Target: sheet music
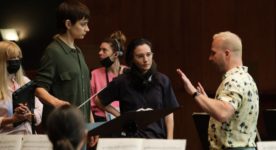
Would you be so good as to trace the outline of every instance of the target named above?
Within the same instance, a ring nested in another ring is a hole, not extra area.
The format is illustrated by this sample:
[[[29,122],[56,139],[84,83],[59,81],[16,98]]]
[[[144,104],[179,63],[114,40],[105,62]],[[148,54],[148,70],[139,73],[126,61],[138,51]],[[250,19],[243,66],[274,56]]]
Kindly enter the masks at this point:
[[[98,150],[143,150],[143,139],[129,138],[100,138],[98,142],[97,149]]]
[[[25,135],[23,138],[22,150],[52,150],[52,145],[50,141],[49,140],[47,135]]]
[[[158,139],[145,139],[143,145],[144,143],[144,150],[185,150],[186,146],[186,140],[182,139],[184,140],[174,140]]]
[[[132,138],[100,138],[98,143],[97,150],[185,150],[186,146],[186,140],[177,140],[157,139],[152,139]]]
[[[258,150],[276,150],[276,141],[263,141],[261,142],[257,142],[257,146]]]
[[[0,149],[3,150],[20,150],[21,148],[22,141],[23,135],[0,135]]]

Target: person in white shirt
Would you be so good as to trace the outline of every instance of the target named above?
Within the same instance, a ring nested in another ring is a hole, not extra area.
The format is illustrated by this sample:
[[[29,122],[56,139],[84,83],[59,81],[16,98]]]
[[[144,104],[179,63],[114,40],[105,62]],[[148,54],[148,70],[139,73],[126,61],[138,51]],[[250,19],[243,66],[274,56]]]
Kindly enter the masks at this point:
[[[21,50],[17,44],[13,42],[7,41],[1,41],[0,44],[0,85],[0,134],[32,134],[31,121],[34,121],[35,125],[39,125],[41,122],[42,112],[43,106],[41,102],[35,97],[35,106],[33,114],[26,104],[19,104],[19,106],[14,109],[13,106],[12,93],[22,86],[31,80],[24,76],[23,71],[21,64],[22,54]],[[15,125],[16,122],[19,125]],[[31,119],[34,118],[34,120]]]

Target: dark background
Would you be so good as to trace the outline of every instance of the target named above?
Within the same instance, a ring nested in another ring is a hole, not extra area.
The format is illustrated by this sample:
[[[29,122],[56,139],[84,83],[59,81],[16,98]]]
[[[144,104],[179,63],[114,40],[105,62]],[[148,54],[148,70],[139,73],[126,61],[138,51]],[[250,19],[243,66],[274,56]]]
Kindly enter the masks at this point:
[[[243,43],[243,55],[244,65],[249,66],[249,71],[255,80],[258,86],[260,95],[260,115],[258,127],[262,138],[268,139],[267,132],[264,125],[263,112],[264,108],[275,108],[276,86],[275,76],[276,74],[275,23],[276,5],[274,0],[267,0],[263,1],[257,0],[172,0],[82,0],[91,9],[91,16],[89,25],[90,31],[83,41],[77,41],[78,46],[81,47],[85,56],[88,66],[93,69],[99,66],[98,59],[98,46],[100,41],[116,30],[120,29],[126,34],[128,41],[137,37],[147,37],[153,44],[155,53],[154,57],[158,65],[159,70],[169,76],[172,82],[173,87],[179,102],[183,105],[183,109],[175,113],[175,138],[187,139],[187,150],[198,150],[202,149],[200,144],[199,137],[196,131],[194,123],[191,116],[192,112],[201,110],[191,97],[185,93],[181,83],[175,71],[178,67],[182,68],[194,83],[200,81],[205,88],[208,94],[213,96],[221,80],[221,76],[214,67],[208,61],[210,46],[212,35],[218,32],[228,30],[238,34],[241,38]],[[39,63],[40,58],[44,49],[56,32],[55,9],[62,0],[12,0],[2,1],[0,7],[0,28],[16,28],[21,39],[18,43],[22,49],[24,57],[24,67],[28,76],[33,78]]]

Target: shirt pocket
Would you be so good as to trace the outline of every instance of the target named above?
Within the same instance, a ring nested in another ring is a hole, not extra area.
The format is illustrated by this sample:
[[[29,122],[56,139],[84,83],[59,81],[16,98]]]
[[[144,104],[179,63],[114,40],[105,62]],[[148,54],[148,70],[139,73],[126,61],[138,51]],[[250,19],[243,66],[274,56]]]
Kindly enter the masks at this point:
[[[69,81],[73,79],[74,78],[74,74],[70,72],[63,72],[59,74],[60,79],[63,81]]]

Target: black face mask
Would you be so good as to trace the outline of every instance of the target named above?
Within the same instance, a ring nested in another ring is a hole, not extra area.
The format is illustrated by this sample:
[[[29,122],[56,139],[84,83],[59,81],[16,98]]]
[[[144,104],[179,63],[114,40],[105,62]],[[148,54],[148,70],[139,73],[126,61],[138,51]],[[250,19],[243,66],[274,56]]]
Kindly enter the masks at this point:
[[[8,60],[7,63],[7,72],[8,70],[9,74],[13,74],[17,72],[19,69],[21,65],[21,60]]]
[[[102,65],[103,66],[106,68],[109,68],[114,62],[109,58],[111,57],[107,57],[100,61],[100,62]]]

